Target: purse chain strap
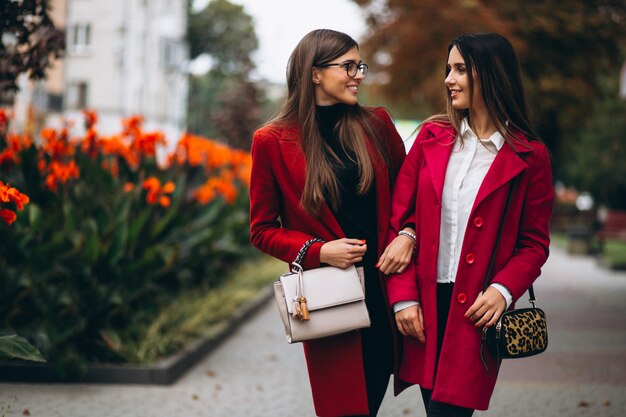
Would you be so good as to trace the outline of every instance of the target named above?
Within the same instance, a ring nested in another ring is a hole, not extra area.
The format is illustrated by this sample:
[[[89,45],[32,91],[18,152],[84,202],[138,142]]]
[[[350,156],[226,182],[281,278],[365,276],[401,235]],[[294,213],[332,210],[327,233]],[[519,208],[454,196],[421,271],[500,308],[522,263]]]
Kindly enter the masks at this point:
[[[301,248],[298,253],[295,259],[292,263],[293,267],[292,268],[292,272],[296,272],[298,269],[303,270],[301,264],[304,257],[310,246],[316,243],[320,242],[324,242],[324,240],[317,238],[313,238],[306,241]]]

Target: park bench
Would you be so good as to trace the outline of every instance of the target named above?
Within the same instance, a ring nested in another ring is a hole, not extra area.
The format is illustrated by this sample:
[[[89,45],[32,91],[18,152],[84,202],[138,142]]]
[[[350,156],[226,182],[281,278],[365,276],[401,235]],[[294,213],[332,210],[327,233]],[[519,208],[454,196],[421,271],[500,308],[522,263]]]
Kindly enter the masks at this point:
[[[602,244],[608,240],[616,240],[626,242],[626,211],[614,210],[607,210],[605,218],[600,228],[596,234],[598,241]]]

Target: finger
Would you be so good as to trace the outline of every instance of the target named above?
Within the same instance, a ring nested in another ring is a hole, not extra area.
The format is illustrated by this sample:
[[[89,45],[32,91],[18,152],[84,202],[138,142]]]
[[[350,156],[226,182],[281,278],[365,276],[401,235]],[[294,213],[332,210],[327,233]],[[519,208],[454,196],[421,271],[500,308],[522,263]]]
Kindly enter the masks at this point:
[[[358,245],[358,246],[366,244],[366,240],[361,239],[349,238],[343,238],[345,239],[340,239],[344,242],[351,245]]]
[[[489,320],[493,315],[493,313],[488,310],[489,311],[485,311],[483,315],[478,316],[476,321],[474,322],[474,326],[477,327],[484,327],[484,326]]]

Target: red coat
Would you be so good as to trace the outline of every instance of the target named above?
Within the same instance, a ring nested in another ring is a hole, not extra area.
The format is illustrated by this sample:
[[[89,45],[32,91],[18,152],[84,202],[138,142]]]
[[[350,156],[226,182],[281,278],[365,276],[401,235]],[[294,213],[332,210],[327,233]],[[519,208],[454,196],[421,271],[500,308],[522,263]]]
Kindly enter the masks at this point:
[[[308,214],[300,207],[300,199],[304,189],[306,160],[300,146],[300,137],[298,127],[280,128],[270,125],[256,131],[252,143],[252,168],[250,190],[251,241],[259,249],[288,263],[294,260],[303,243],[314,237],[328,241],[346,237],[328,205],[322,205],[320,212],[314,216]],[[317,415],[330,417],[360,414],[368,414],[368,409],[359,332],[304,343],[304,347],[315,406]],[[368,150],[374,167],[377,193],[377,234],[380,242],[385,242],[388,229],[391,206],[391,183],[386,166],[372,143],[368,141]],[[392,159],[391,172],[397,174],[405,155],[404,146],[386,110],[378,108],[374,110],[379,120],[374,120],[374,126],[387,140]],[[311,246],[304,259],[303,268],[308,269],[320,266],[319,254],[322,242]],[[379,244],[379,257],[385,245]]]
[[[535,141],[513,147],[507,143],[501,148],[482,183],[471,211],[461,251],[461,256],[449,312],[449,317],[438,366],[436,371],[437,327],[436,285],[442,198],[445,175],[455,136],[455,130],[426,123],[422,128],[399,173],[394,190],[390,239],[405,222],[414,221],[416,225],[417,257],[402,274],[391,275],[388,279],[388,295],[391,304],[404,300],[417,300],[422,305],[426,338],[424,345],[413,337],[404,337],[404,347],[399,376],[402,380],[433,390],[432,400],[480,410],[487,409],[496,380],[498,367],[495,359],[487,353],[488,372],[484,369],[480,359],[480,333],[464,315],[482,290],[485,276],[493,249],[509,186],[512,181],[514,186],[495,261],[493,282],[501,283],[510,290],[515,301],[526,291],[540,274],[540,269],[547,259],[549,248],[549,221],[553,205],[552,177],[548,154],[544,145]]]

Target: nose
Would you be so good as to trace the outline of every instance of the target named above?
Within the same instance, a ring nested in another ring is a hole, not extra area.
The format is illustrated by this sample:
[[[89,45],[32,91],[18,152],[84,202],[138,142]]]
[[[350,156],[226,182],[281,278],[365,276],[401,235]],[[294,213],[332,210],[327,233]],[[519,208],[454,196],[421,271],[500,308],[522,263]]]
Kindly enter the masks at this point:
[[[365,78],[364,74],[359,70],[357,70],[357,72],[355,76],[352,78],[361,81]]]
[[[448,86],[449,86],[455,83],[455,81],[452,75],[452,73],[448,74],[444,81],[445,85]]]

